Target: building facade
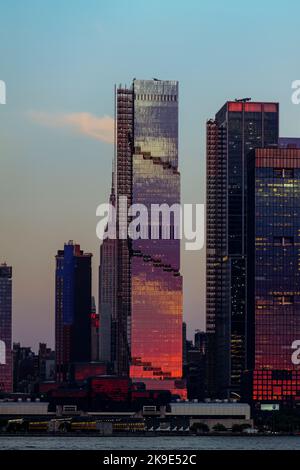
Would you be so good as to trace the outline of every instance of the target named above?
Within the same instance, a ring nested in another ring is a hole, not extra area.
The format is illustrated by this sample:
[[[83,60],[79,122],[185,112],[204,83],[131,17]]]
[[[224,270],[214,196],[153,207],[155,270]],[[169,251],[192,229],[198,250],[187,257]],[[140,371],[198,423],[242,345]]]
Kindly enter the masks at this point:
[[[0,265],[0,392],[13,392],[12,360],[12,267],[5,264],[5,263]]]
[[[116,304],[115,317],[111,308],[110,320],[112,325],[115,318],[115,326],[111,327],[111,348],[115,353],[115,372],[119,375],[129,375],[133,381],[142,381],[155,389],[157,382],[166,381],[165,387],[177,388],[175,381],[182,378],[182,278],[180,274],[180,240],[175,237],[174,215],[165,224],[160,218],[151,233],[150,218],[139,223],[140,236],[135,239],[122,233],[134,219],[126,213],[131,204],[143,204],[150,214],[151,204],[166,204],[170,206],[180,203],[180,175],[178,171],[178,83],[174,81],[146,80],[134,80],[130,89],[120,87],[116,91],[116,131],[115,180],[117,219],[116,267],[116,287],[115,292]],[[101,325],[103,309],[100,318],[100,330]],[[110,323],[107,317],[106,324]]]
[[[207,121],[207,254],[206,275],[207,283],[206,290],[207,332],[214,334],[211,343],[214,353],[214,377],[212,394],[225,399],[233,393],[239,394],[241,375],[247,366],[246,336],[247,322],[247,300],[246,296],[247,286],[247,163],[250,152],[257,147],[278,146],[279,108],[278,103],[261,103],[251,102],[247,99],[227,102],[217,113],[214,120]]]
[[[97,314],[96,306],[94,297],[92,297],[91,314],[91,360],[94,361],[98,361],[99,359],[99,314]]]
[[[107,238],[103,242],[100,248],[99,286],[99,359],[102,361],[112,365],[113,371],[118,369],[117,360],[117,280],[117,240],[112,240]]]
[[[300,254],[300,148],[279,148],[277,149],[257,149],[249,161],[248,184],[248,205],[249,209],[248,238],[248,298],[249,334],[248,343],[249,347],[250,369],[254,370],[253,375],[253,393],[252,398],[256,401],[277,401],[288,402],[300,400],[300,270],[299,266]]]
[[[58,383],[68,380],[69,376],[69,370],[71,363],[78,362],[87,362],[91,361],[91,317],[92,307],[91,303],[92,299],[91,290],[91,261],[92,255],[81,250],[79,245],[70,241],[64,246],[64,250],[59,250],[56,256],[56,323],[55,327],[56,375]]]

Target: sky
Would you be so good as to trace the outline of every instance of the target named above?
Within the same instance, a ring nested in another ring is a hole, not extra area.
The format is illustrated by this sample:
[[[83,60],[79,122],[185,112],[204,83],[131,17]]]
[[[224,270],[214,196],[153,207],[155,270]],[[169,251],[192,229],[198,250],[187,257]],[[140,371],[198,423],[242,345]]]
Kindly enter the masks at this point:
[[[93,253],[93,294],[97,297],[99,242],[96,236],[96,206],[108,200],[111,179],[114,84],[130,85],[133,78],[147,79],[153,77],[180,81],[180,141],[179,164],[182,180],[182,203],[205,203],[205,124],[228,99],[248,97],[258,100],[280,101],[280,127],[282,136],[300,136],[300,107],[291,103],[291,82],[300,78],[299,57],[300,49],[299,26],[300,2],[295,0],[278,1],[196,0],[42,0],[11,0],[0,3],[0,80],[6,81],[7,103],[0,106],[0,262],[4,261],[13,266],[13,338],[26,346],[37,348],[38,343],[46,341],[54,347],[54,291],[55,253],[70,239],[79,243],[85,251]],[[190,338],[196,328],[205,328],[205,249],[196,253],[182,250],[182,271],[184,278],[184,316]]]

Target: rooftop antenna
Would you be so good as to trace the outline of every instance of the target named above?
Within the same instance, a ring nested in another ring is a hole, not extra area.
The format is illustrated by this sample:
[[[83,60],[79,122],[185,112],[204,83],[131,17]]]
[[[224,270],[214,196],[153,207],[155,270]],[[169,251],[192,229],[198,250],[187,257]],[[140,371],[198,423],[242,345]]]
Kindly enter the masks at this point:
[[[251,98],[247,97],[248,98],[235,99],[235,102],[245,102],[243,103],[251,101]]]

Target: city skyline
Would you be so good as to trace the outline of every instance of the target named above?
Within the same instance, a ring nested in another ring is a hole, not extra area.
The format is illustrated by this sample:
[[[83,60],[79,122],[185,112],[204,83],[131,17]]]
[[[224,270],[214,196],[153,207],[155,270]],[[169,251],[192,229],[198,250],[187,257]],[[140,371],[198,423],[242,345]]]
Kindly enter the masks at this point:
[[[13,4],[0,6],[4,25],[0,47],[2,60],[1,77],[7,84],[7,104],[0,107],[2,123],[0,131],[2,168],[0,178],[1,214],[0,259],[14,267],[14,340],[36,347],[40,339],[54,346],[54,264],[53,257],[62,243],[72,238],[93,254],[93,294],[97,297],[98,240],[95,233],[96,220],[95,209],[99,203],[107,201],[109,194],[112,149],[111,140],[113,84],[120,78],[129,84],[133,76],[178,79],[181,85],[180,150],[183,202],[204,202],[205,176],[205,121],[225,100],[248,96],[269,101],[279,101],[281,105],[281,135],[297,135],[300,108],[291,103],[291,84],[298,74],[295,51],[297,24],[295,11],[299,7],[292,2],[274,11],[268,1],[264,7],[255,1],[247,11],[236,2],[223,5],[201,6],[192,1],[187,17],[183,19],[181,2],[172,2],[172,10],[166,5],[160,5],[162,16],[170,18],[170,23],[157,22],[157,9],[146,5],[138,6],[136,2],[119,2],[109,6],[91,2],[87,8],[83,2],[75,2],[72,13],[57,2],[48,6],[31,1],[25,6]],[[205,326],[204,250],[203,250],[195,255],[187,252],[182,255],[182,271],[185,279],[184,310],[190,337],[194,329]],[[254,68],[247,54],[240,54],[243,50],[259,49]],[[126,26],[125,55],[119,46]],[[165,45],[165,54],[156,54],[162,40]],[[284,23],[289,25],[282,35],[274,35],[273,31],[281,31]],[[184,46],[176,32],[177,27],[185,37]],[[220,48],[218,37],[222,32],[224,49]],[[56,9],[61,13],[61,22],[56,22]],[[28,328],[27,324],[35,324],[35,332]],[[257,31],[253,37],[253,20]],[[79,68],[78,55],[83,59]],[[68,17],[67,30],[63,27]]]

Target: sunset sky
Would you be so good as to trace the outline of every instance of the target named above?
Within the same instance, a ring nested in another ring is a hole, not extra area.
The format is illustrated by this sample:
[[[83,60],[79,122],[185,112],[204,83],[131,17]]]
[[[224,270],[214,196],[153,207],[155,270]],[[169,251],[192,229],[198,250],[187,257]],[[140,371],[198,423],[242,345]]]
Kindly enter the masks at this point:
[[[235,0],[222,1],[176,0],[12,0],[0,3],[0,79],[7,83],[7,105],[0,105],[0,261],[13,265],[14,340],[35,348],[40,340],[54,346],[54,282],[55,254],[69,238],[79,243],[85,251],[93,253],[93,292],[97,299],[99,241],[96,236],[96,206],[108,200],[111,179],[114,84],[130,84],[134,77],[178,80],[180,88],[180,142],[179,165],[182,177],[182,198],[184,203],[205,203],[205,123],[226,100],[244,96],[259,100],[280,102],[281,136],[300,136],[300,107],[291,103],[291,82],[300,78],[299,55],[299,28],[300,6],[298,1],[275,2],[271,0],[246,2]],[[184,277],[184,314],[190,337],[195,328],[205,328],[205,250],[196,253],[182,250],[182,270]]]

